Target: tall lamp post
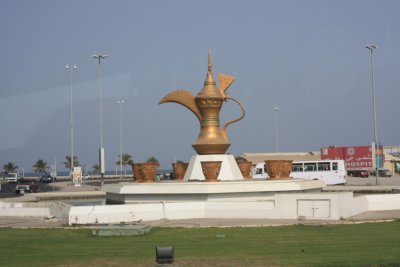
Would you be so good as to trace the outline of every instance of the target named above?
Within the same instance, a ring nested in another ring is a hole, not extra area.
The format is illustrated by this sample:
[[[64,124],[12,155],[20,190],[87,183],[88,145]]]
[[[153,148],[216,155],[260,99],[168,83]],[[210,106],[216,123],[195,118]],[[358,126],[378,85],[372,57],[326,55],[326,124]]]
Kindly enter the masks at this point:
[[[273,109],[275,112],[275,140],[276,152],[278,152],[278,113],[279,107],[274,107]]]
[[[120,133],[120,176],[122,179],[122,171],[123,149],[123,145],[122,126],[122,107],[125,102],[124,100],[117,100],[117,104],[119,105],[119,115]]]
[[[74,174],[73,173],[74,165],[74,129],[73,110],[73,92],[72,71],[77,69],[79,67],[75,64],[71,65],[67,64],[65,67],[70,73],[70,175]]]
[[[97,54],[90,56],[93,58],[97,60],[98,60],[99,68],[99,103],[100,123],[100,141],[99,158],[99,162],[101,177],[101,184],[103,187],[104,183],[105,165],[105,153],[103,143],[103,122],[102,95],[102,67],[101,63],[102,59],[104,59],[108,57],[108,55],[104,54]]]
[[[374,158],[373,165],[375,168],[376,184],[378,184],[378,168],[379,168],[377,160],[377,152],[379,148],[378,143],[377,123],[375,122],[377,121],[376,116],[376,104],[375,95],[374,74],[374,66],[373,55],[373,51],[378,48],[376,45],[372,44],[370,45],[366,45],[366,48],[370,50],[370,52],[371,58],[370,56],[371,64],[371,74],[372,94],[373,115],[373,119],[374,139]]]

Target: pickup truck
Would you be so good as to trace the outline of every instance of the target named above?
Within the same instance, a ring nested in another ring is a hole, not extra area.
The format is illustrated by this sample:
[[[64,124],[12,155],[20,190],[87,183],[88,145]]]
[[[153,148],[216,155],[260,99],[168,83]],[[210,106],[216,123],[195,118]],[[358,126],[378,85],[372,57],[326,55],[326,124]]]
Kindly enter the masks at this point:
[[[38,191],[39,187],[37,181],[34,179],[19,179],[17,183],[15,189],[15,193],[18,194],[23,194],[26,192],[32,192],[36,193]]]

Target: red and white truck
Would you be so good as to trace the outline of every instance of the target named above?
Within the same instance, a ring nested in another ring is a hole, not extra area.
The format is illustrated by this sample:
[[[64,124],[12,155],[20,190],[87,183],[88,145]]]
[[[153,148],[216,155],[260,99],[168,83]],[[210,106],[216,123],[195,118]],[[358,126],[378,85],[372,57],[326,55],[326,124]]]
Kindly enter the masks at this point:
[[[320,149],[321,155],[321,160],[329,160],[341,159],[345,161],[348,176],[365,177],[369,177],[369,172],[373,171],[375,167],[373,163],[373,151],[372,146],[355,146],[341,147],[331,146],[329,147],[324,147]],[[384,160],[382,151],[382,147],[375,153],[382,157],[381,162],[385,161]]]

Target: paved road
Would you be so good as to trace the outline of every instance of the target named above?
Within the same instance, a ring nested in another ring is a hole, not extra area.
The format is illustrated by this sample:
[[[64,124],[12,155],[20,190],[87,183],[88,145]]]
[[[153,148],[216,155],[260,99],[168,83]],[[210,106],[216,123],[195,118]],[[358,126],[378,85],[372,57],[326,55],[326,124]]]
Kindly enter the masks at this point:
[[[19,196],[15,194],[15,189],[16,183],[3,183],[2,185],[1,183],[0,198],[8,198],[17,197]],[[39,187],[39,192],[46,192],[57,191],[58,189],[55,185],[58,183],[45,184],[40,182],[38,183]]]
[[[100,190],[101,186],[101,180],[97,179],[89,180],[84,182],[86,183],[80,187],[74,187],[70,181],[58,181],[53,183],[45,184],[47,183],[38,182],[39,188],[38,192],[42,192],[73,191],[85,191]],[[15,189],[16,183],[2,183],[0,193],[0,199],[9,198],[15,198],[21,196],[15,194]],[[104,183],[106,184],[124,182],[128,181],[132,181],[132,178],[114,178],[110,179],[104,179]],[[30,194],[29,192],[25,194]]]
[[[378,177],[378,179],[377,180],[375,176],[370,176],[367,178],[365,178],[347,177],[347,185],[385,185],[396,186],[400,186],[400,175],[398,174],[395,175],[391,177]]]

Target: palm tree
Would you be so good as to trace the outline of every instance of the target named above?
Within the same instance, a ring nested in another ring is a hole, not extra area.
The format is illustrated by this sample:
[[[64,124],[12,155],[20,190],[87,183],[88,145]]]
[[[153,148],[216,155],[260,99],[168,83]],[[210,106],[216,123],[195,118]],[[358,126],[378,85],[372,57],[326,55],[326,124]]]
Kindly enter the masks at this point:
[[[65,168],[70,169],[71,169],[71,158],[70,156],[66,156],[66,161],[62,163],[65,165]],[[80,166],[80,164],[78,160],[77,156],[73,156],[73,165],[74,167],[79,166]]]
[[[94,164],[92,167],[93,171],[91,172],[94,174],[100,174],[100,166],[98,164]]]
[[[33,169],[35,173],[39,173],[43,172],[47,173],[47,171],[49,168],[49,167],[46,162],[41,159],[40,159],[33,165]]]
[[[127,165],[131,165],[133,163],[132,156],[126,153],[122,153],[122,164],[124,168],[124,173],[126,176],[126,167]],[[116,165],[119,166],[121,165],[120,161],[119,159],[117,162],[116,160]],[[120,159],[120,155],[117,157]]]
[[[20,166],[18,166],[13,162],[9,162],[3,165],[3,171],[7,173],[16,172],[19,167]]]

